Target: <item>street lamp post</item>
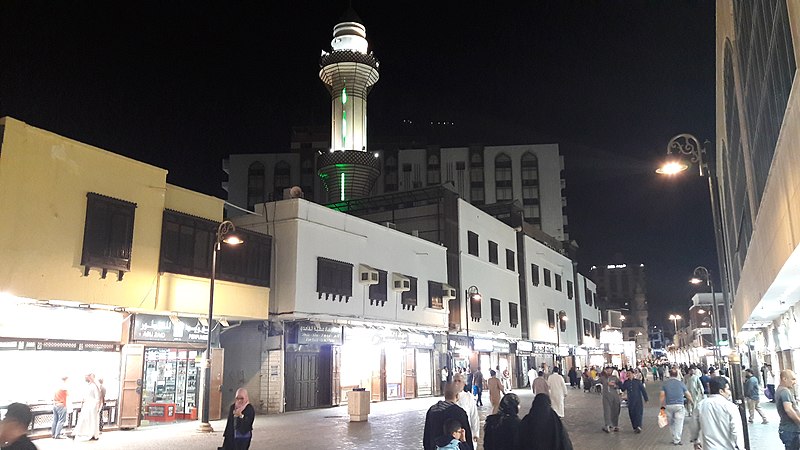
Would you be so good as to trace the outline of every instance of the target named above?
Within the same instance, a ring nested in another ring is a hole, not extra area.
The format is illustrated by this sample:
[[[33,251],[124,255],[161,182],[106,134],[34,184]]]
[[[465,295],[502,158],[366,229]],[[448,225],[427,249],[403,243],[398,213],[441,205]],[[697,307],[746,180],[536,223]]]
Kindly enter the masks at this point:
[[[561,310],[557,316],[556,332],[557,338],[556,361],[556,366],[560,367],[561,358],[560,351],[560,341],[561,327],[562,321],[565,322],[569,319],[565,311]]]
[[[472,354],[474,349],[469,337],[469,324],[472,319],[472,312],[473,304],[481,305],[482,297],[478,288],[473,285],[466,289],[465,299],[466,319],[466,336],[470,352],[469,358],[471,363]]]
[[[208,315],[207,319],[208,323],[208,330],[206,348],[204,360],[205,367],[204,372],[203,397],[203,406],[201,414],[201,422],[197,431],[204,432],[212,432],[214,431],[210,424],[210,401],[211,379],[211,358],[213,321],[214,290],[216,274],[216,264],[218,252],[220,251],[222,242],[233,245],[237,245],[244,242],[233,234],[235,231],[235,225],[231,222],[226,220],[220,223],[218,227],[212,251],[212,255],[210,279],[209,304]]]
[[[732,330],[731,313],[730,288],[728,275],[729,269],[725,262],[725,256],[724,238],[721,226],[721,215],[718,203],[719,201],[717,179],[715,173],[704,158],[706,149],[694,135],[684,133],[674,136],[667,145],[667,155],[688,156],[691,162],[698,164],[700,176],[707,177],[709,189],[711,211],[712,215],[717,253],[718,264],[720,272],[726,329],[728,338],[730,374],[732,378],[733,395],[739,407],[743,423],[745,444],[746,448],[750,448],[748,428],[745,419],[742,372],[740,358],[735,345],[735,338]],[[674,175],[689,168],[684,161],[669,161],[655,172],[667,175]]]
[[[699,284],[705,282],[712,294],[712,308],[713,313],[709,313],[710,316],[717,315],[719,310],[717,304],[713,281],[707,268],[703,266],[699,266],[693,270],[693,278],[689,281],[693,284]],[[717,365],[722,362],[721,353],[719,348],[721,339],[720,340],[718,318],[714,320],[713,316],[711,321],[715,350],[714,348],[715,359],[718,359]],[[729,339],[731,338],[729,334]]]
[[[669,316],[669,320],[673,321],[674,325],[675,334],[677,334],[678,329],[677,328],[677,322],[678,320],[682,320],[682,317],[679,315],[672,314]],[[673,345],[675,344],[674,341],[674,337],[673,340]]]

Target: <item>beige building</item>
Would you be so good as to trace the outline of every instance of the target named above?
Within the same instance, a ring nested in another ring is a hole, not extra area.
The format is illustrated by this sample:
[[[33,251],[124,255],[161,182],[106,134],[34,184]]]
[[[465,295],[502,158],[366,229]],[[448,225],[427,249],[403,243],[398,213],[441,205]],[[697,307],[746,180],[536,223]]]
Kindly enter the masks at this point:
[[[210,328],[215,342],[224,328],[219,322],[207,323],[212,241],[223,214],[222,200],[168,184],[165,170],[51,133],[7,117],[0,120],[0,263],[0,345],[4,369],[0,377],[0,404],[9,401],[48,404],[61,376],[69,376],[71,389],[81,389],[85,373],[95,372],[106,381],[108,405],[106,419],[130,428],[146,422],[195,418],[201,383],[199,368]],[[214,316],[229,323],[239,320],[264,320],[268,317],[271,237],[245,231],[243,249],[221,249],[215,291]],[[221,349],[214,349],[212,382],[219,388],[224,365]],[[220,415],[220,394],[212,397],[212,417]]]
[[[738,344],[749,342],[754,352],[744,352],[743,365],[756,367],[770,361],[774,367],[799,369],[800,329],[796,323],[795,305],[800,297],[800,152],[800,102],[797,72],[797,62],[800,50],[800,3],[794,0],[748,1],[718,0],[716,30],[716,164],[721,200],[722,222],[725,241],[727,276],[733,297],[732,322],[734,332],[738,332]]]

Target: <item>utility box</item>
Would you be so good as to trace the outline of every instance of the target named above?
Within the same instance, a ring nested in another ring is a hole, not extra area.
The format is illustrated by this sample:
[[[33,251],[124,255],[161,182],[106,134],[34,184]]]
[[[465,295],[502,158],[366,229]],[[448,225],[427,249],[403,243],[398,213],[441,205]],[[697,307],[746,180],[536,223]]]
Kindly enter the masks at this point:
[[[355,390],[348,393],[348,413],[350,416],[350,422],[356,422],[367,421],[370,410],[370,404],[371,398],[370,391],[362,390]]]

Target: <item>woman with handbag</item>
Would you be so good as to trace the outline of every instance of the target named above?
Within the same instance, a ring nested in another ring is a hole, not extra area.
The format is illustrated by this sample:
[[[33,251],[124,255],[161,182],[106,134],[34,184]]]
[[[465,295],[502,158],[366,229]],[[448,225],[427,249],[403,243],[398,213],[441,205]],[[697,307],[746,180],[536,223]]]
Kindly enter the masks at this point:
[[[230,407],[225,430],[223,434],[224,438],[223,445],[217,450],[248,450],[251,442],[255,412],[253,407],[250,403],[248,393],[246,389],[241,388],[236,391],[235,401]]]

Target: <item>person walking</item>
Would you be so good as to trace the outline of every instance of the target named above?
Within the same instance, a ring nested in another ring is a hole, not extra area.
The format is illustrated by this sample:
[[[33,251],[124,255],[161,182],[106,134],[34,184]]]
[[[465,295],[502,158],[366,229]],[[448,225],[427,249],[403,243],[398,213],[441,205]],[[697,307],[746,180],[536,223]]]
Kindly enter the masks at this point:
[[[689,368],[688,375],[685,379],[684,383],[687,385],[687,388],[694,401],[687,403],[687,416],[692,417],[696,406],[704,397],[704,390],[698,374],[698,370],[693,367]]]
[[[0,444],[3,450],[36,450],[37,448],[28,437],[27,433],[33,418],[32,413],[28,405],[20,403],[11,403],[6,408],[5,416],[0,423]]]
[[[749,413],[749,417],[748,422],[752,424],[754,421],[755,412],[758,412],[762,419],[762,424],[767,424],[768,421],[759,403],[760,399],[760,391],[757,377],[755,375],[752,369],[745,369],[745,375],[746,379],[744,385],[745,402]]]
[[[729,383],[723,378],[717,378],[709,381],[709,396],[697,404],[690,433],[691,441],[695,449],[716,450],[745,450],[744,435],[739,410],[731,400],[731,392]]]
[[[474,373],[472,378],[473,388],[473,393],[477,396],[476,403],[477,406],[483,406],[482,398],[483,386],[484,378],[482,373],[480,367],[477,367]]]
[[[504,387],[501,381],[496,377],[497,373],[495,370],[490,370],[490,377],[487,381],[487,387],[489,391],[490,397],[490,402],[492,406],[492,414],[496,414],[499,408],[500,401],[502,397],[505,393]]]
[[[579,386],[579,377],[576,369],[574,366],[569,369],[568,373],[568,377],[570,381],[570,387],[574,389],[578,388]]]
[[[252,439],[252,432],[255,415],[255,411],[249,400],[247,389],[241,388],[236,391],[234,403],[230,406],[225,429],[223,433],[223,441],[222,450],[248,450]]]
[[[98,413],[99,431],[102,432],[104,424],[103,411],[105,404],[107,390],[103,383],[104,383],[104,378],[97,378],[97,385],[99,393],[99,402],[98,400],[99,408]]]
[[[512,388],[511,383],[511,375],[507,367],[506,369],[502,370],[501,375],[501,380],[503,384],[504,390],[505,391],[511,391]]]
[[[775,403],[775,398],[774,400],[775,392],[775,377],[770,364],[765,363],[762,367],[764,382],[769,393],[770,402]]]
[[[448,383],[445,387],[445,392],[444,399],[431,406],[427,411],[423,431],[423,437],[422,441],[424,450],[436,450],[436,445],[435,440],[443,434],[444,430],[444,423],[449,419],[453,419],[458,420],[464,430],[464,446],[471,450],[475,450],[471,427],[465,410],[456,404],[458,395],[457,390],[461,389],[460,384]]]
[[[514,448],[514,441],[516,437],[520,423],[520,419],[518,415],[520,401],[518,396],[513,393],[506,393],[500,401],[498,413],[487,416],[484,431],[483,450],[510,450]]]
[[[546,394],[536,394],[530,412],[521,420],[513,449],[518,450],[572,450],[573,447],[567,431],[560,418],[551,407],[550,397]]]
[[[642,381],[642,377],[641,373],[635,373],[629,370],[628,377],[622,386],[622,390],[627,393],[628,408],[630,421],[633,429],[636,434],[641,433],[642,429],[644,402],[650,401],[649,400],[645,387]]]
[[[539,370],[537,378],[534,379],[532,387],[534,395],[542,393],[549,395],[549,386],[545,377],[544,371]]]
[[[448,376],[449,375],[448,370],[446,367],[442,367],[440,375],[441,379],[440,384],[440,392],[443,396],[444,392],[444,388],[447,382]]]
[[[794,387],[796,383],[796,378],[795,374],[792,370],[786,369],[780,372],[779,385],[775,392],[775,397],[776,409],[779,415],[780,419],[778,430],[779,436],[784,445],[786,450],[800,450],[800,410],[794,395]]]
[[[99,390],[94,379],[94,374],[90,373],[85,376],[86,385],[84,390],[80,412],[78,418],[72,437],[77,440],[99,440],[99,419],[98,415],[99,407]]]
[[[601,386],[601,395],[603,407],[604,424],[603,431],[607,433],[613,430],[618,433],[619,429],[618,423],[621,407],[621,401],[619,389],[621,387],[619,378],[613,375],[613,367],[609,365],[604,368],[600,376],[599,383]]]
[[[679,372],[677,367],[672,367],[669,372],[669,377],[664,383],[660,395],[661,409],[666,411],[672,436],[672,443],[675,445],[682,445],[682,436],[685,414],[684,397],[691,403],[693,400],[685,384],[678,378]]]
[[[564,404],[567,393],[566,384],[562,375],[560,367],[555,367],[552,374],[547,379],[552,407],[558,416],[562,418],[564,417]]]
[[[457,397],[456,404],[464,410],[467,416],[472,433],[471,434],[474,446],[477,446],[477,441],[480,436],[480,422],[479,415],[476,403],[473,400],[472,394],[464,391],[464,387],[466,384],[466,376],[462,373],[458,373],[453,378],[453,383],[457,391]]]
[[[63,376],[59,387],[56,391],[53,398],[54,405],[53,408],[53,422],[51,428],[51,437],[54,439],[62,439],[61,433],[67,417],[67,398],[68,394],[67,383],[68,377]]]

